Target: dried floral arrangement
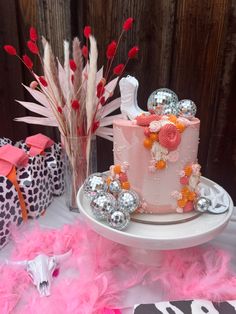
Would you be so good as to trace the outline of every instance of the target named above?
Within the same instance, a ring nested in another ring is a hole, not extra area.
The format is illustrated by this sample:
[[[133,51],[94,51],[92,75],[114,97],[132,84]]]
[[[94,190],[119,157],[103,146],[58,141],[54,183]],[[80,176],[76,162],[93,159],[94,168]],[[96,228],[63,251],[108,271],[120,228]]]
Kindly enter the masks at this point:
[[[27,90],[40,104],[29,102],[17,101],[22,105],[29,110],[43,116],[43,118],[39,117],[26,117],[16,118],[16,120],[32,124],[38,124],[58,127],[62,136],[75,136],[79,135],[83,136],[95,133],[110,140],[112,135],[111,130],[107,130],[105,127],[111,124],[110,119],[103,119],[109,114],[119,107],[117,99],[113,102],[108,103],[108,99],[112,96],[119,78],[124,71],[130,59],[135,58],[139,50],[137,46],[132,47],[129,51],[127,60],[125,64],[119,64],[113,67],[114,59],[117,53],[119,44],[124,33],[132,28],[133,18],[128,18],[124,23],[121,33],[117,41],[114,40],[107,46],[106,55],[107,60],[104,72],[103,67],[97,72],[97,62],[98,54],[96,40],[91,34],[91,27],[87,25],[84,29],[84,35],[87,43],[81,47],[81,42],[77,37],[73,39],[72,48],[72,53],[73,59],[70,59],[70,49],[68,41],[64,41],[64,67],[54,56],[49,42],[42,38],[44,54],[43,58],[41,57],[37,43],[38,37],[36,29],[31,26],[29,34],[31,39],[26,43],[30,52],[38,57],[42,66],[43,71],[43,75],[37,75],[33,70],[34,65],[30,57],[26,54],[20,57],[14,47],[10,45],[5,45],[4,48],[7,53],[18,57],[31,73],[34,78],[29,87],[24,85]]]
[[[55,57],[48,41],[42,37],[43,51],[43,58],[40,53],[38,43],[38,35],[36,29],[31,27],[29,33],[29,38],[27,45],[29,52],[38,57],[42,67],[43,75],[35,74],[33,61],[26,53],[21,57],[12,45],[5,45],[4,48],[7,53],[17,57],[25,65],[32,75],[34,79],[29,86],[23,85],[26,89],[38,103],[17,101],[27,109],[43,117],[30,116],[17,118],[14,120],[33,124],[37,124],[58,127],[66,151],[74,170],[79,167],[76,161],[76,156],[83,155],[86,150],[87,166],[87,174],[88,172],[88,161],[90,150],[91,138],[93,134],[112,140],[113,134],[111,126],[113,119],[119,117],[119,115],[108,116],[120,106],[120,97],[109,102],[109,98],[113,95],[114,90],[120,77],[131,59],[135,58],[139,50],[137,46],[134,46],[129,50],[126,63],[122,63],[114,66],[114,61],[122,36],[132,28],[134,19],[130,17],[123,24],[121,32],[117,41],[114,40],[108,44],[106,51],[106,64],[97,72],[97,65],[98,53],[96,41],[92,35],[90,26],[85,26],[84,31],[85,43],[82,47],[80,40],[77,37],[73,39],[71,56],[70,53],[70,45],[68,41],[64,41],[64,65]],[[73,139],[86,136],[86,145],[82,147],[80,143],[76,143]]]

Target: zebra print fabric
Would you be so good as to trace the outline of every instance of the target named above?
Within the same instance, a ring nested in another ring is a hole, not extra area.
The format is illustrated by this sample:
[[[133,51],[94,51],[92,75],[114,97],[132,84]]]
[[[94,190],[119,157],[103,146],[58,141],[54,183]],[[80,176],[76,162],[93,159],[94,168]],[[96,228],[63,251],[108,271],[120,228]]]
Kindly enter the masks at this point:
[[[208,314],[236,314],[236,301],[213,302],[205,300],[188,300],[186,301],[175,301],[161,302],[153,304],[140,304],[135,306],[134,310],[134,314]]]

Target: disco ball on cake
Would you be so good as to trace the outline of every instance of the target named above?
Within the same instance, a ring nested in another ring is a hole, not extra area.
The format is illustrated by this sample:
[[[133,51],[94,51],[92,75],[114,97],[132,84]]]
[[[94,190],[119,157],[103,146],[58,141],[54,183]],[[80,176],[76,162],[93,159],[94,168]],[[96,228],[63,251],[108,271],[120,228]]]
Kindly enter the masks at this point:
[[[160,88],[155,91],[149,96],[148,100],[148,104],[147,104],[149,112],[161,115],[165,114],[163,111],[168,109],[168,112],[170,112],[171,108],[177,108],[176,103],[177,105],[178,99],[178,98],[176,94],[171,90],[167,88]]]

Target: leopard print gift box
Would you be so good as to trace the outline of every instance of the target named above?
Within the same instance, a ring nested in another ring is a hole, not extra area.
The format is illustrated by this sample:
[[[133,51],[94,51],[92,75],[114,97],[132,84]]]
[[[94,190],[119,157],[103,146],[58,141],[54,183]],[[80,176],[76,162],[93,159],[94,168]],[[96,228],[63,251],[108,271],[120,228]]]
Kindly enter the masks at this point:
[[[32,157],[29,156],[28,166],[17,169],[17,180],[22,194],[24,198],[27,210],[28,218],[37,218],[44,213],[47,208],[51,203],[53,199],[52,186],[50,180],[50,172],[43,155],[39,155]]]
[[[60,143],[54,143],[51,147],[46,149],[44,153],[46,164],[49,170],[50,182],[52,186],[52,191],[53,195],[58,196],[62,195],[63,194],[65,189],[64,176],[64,164],[63,160],[64,160],[63,154],[62,147]],[[16,143],[16,146],[22,149],[27,153],[29,153],[29,148],[25,142],[24,141],[20,141]]]
[[[13,225],[19,226],[23,221],[22,216],[22,212],[20,204],[18,197],[18,194],[14,186],[11,181],[4,176],[0,176],[0,249],[8,243],[10,235],[10,231]]]
[[[58,196],[62,195],[63,194],[65,189],[64,174],[64,165],[63,158],[64,160],[63,154],[62,147],[60,143],[54,143],[50,148],[46,150],[46,157],[45,157],[47,165],[50,171],[50,175],[51,183],[53,191],[53,195]]]

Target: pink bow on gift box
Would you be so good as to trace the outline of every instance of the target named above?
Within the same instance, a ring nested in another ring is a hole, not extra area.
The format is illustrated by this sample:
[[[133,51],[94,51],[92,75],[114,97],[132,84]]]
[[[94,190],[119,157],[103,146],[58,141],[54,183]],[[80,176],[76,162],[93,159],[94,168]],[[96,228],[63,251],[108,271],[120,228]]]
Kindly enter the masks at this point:
[[[13,167],[13,166],[18,167],[23,167],[27,165],[28,161],[28,157],[26,153],[22,150],[21,149],[8,144],[7,145],[0,147],[0,175],[2,175],[7,176],[11,171]]]
[[[26,143],[30,148],[29,152],[30,156],[35,156],[43,153],[45,149],[51,147],[54,143],[55,142],[48,137],[44,135],[39,133],[39,134],[34,135],[26,138]]]

